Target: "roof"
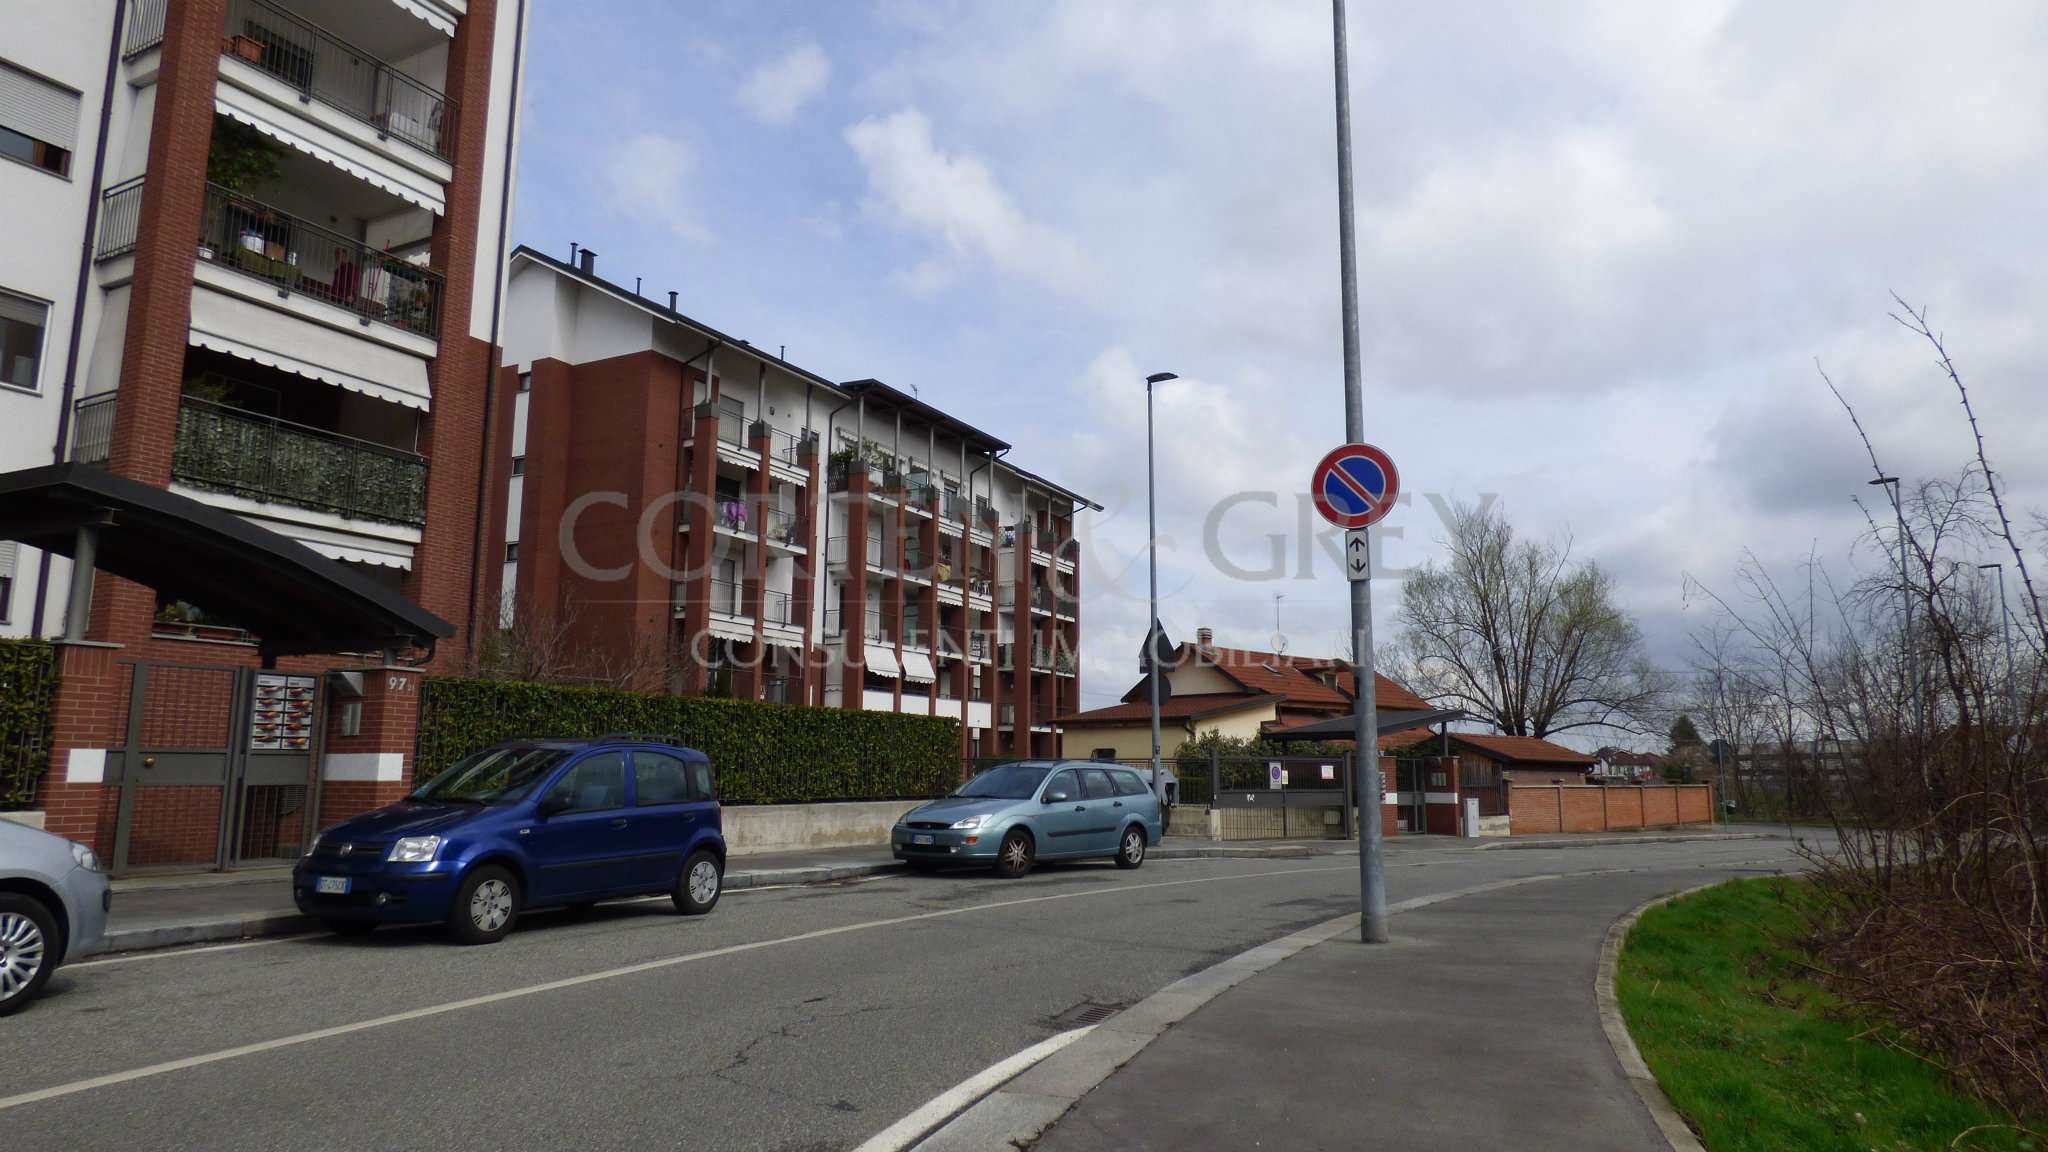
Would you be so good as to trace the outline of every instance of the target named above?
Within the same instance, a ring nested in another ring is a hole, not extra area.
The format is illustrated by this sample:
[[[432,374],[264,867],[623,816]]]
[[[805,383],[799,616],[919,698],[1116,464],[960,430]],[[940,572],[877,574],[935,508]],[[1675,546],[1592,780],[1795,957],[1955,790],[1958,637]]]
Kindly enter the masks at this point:
[[[903,392],[877,379],[865,378],[840,383],[839,388],[850,395],[876,398],[892,407],[914,415],[927,422],[944,427],[975,444],[983,450],[999,452],[1011,448],[1010,444],[967,423],[923,401],[915,395]]]
[[[1466,745],[1505,762],[1511,767],[1517,764],[1536,764],[1587,767],[1600,761],[1597,755],[1577,751],[1537,737],[1455,732],[1447,733],[1453,743]],[[1383,747],[1405,747],[1421,742],[1424,738],[1435,739],[1434,733],[1418,733],[1404,739],[1408,734],[1397,735],[1383,740]]]
[[[1213,667],[1249,692],[1282,696],[1288,706],[1334,710],[1346,709],[1351,704],[1353,679],[1347,662],[1324,658],[1310,658],[1262,651],[1183,643],[1176,648],[1176,661],[1199,658],[1203,665]],[[1387,677],[1376,673],[1376,706],[1382,710],[1429,711],[1434,706]],[[1341,668],[1336,687],[1313,674]],[[1126,695],[1127,700],[1144,686],[1142,681]]]
[[[94,567],[231,620],[257,635],[266,656],[377,650],[411,646],[431,648],[437,639],[454,635],[454,626],[348,567],[282,535],[194,499],[92,465],[73,462],[0,474],[0,536],[69,557],[74,553],[78,526],[98,523]]]
[[[1388,742],[1410,735],[1409,730],[1421,728],[1414,738],[1434,735],[1426,726],[1463,719],[1465,715],[1461,710],[1404,710],[1376,708],[1375,717],[1380,747],[1406,746],[1411,740],[1396,746]],[[1347,714],[1265,733],[1263,738],[1274,741],[1352,740],[1355,732],[1355,718]]]
[[[1161,720],[1196,720],[1281,703],[1282,697],[1266,694],[1248,695],[1229,693],[1211,693],[1171,697],[1160,704]],[[1106,725],[1150,721],[1150,700],[1125,702],[1059,718],[1052,723],[1073,726]]]

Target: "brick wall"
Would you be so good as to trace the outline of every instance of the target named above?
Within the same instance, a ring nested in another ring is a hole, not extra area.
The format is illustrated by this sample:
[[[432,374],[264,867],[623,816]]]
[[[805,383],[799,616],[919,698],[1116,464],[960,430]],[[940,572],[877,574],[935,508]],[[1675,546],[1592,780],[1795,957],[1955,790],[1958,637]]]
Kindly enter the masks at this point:
[[[105,859],[112,859],[119,789],[100,783],[72,783],[67,779],[73,750],[104,750],[121,742],[125,731],[129,669],[118,663],[119,649],[107,646],[60,644],[58,648],[58,683],[52,711],[51,760],[36,803],[46,812],[46,831],[88,844]]]
[[[1513,834],[1598,832],[1642,827],[1653,828],[1712,822],[1712,785],[1642,786],[1515,785],[1509,788],[1509,812]]]
[[[223,749],[228,746],[234,687],[237,672],[234,668],[150,667],[144,691],[140,745],[151,748]]]
[[[132,868],[185,864],[212,865],[217,857],[223,788],[213,785],[147,785],[136,788],[128,846],[127,865]]]
[[[398,780],[329,779],[331,759],[320,765],[320,801],[317,824],[323,829],[401,798],[413,788],[413,765],[417,734],[421,674],[416,668],[362,668],[363,690],[357,734],[342,735],[343,702],[336,701],[328,710],[326,756],[343,758],[394,754],[401,758]]]

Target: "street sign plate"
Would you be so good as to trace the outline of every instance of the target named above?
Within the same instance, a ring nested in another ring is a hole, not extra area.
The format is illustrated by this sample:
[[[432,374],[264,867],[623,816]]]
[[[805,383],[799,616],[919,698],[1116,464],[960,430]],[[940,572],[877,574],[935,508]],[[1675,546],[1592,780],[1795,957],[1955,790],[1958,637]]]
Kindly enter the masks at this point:
[[[1269,762],[1269,788],[1279,789],[1284,787],[1284,771],[1281,762]]]
[[[1371,550],[1369,529],[1347,530],[1344,554],[1345,571],[1349,581],[1360,582],[1369,580],[1371,573]]]
[[[1399,492],[1398,471],[1388,455],[1376,447],[1366,444],[1346,444],[1331,451],[1317,465],[1312,475],[1311,494],[1318,512],[1331,524],[1344,529],[1363,529],[1380,520],[1392,509]]]

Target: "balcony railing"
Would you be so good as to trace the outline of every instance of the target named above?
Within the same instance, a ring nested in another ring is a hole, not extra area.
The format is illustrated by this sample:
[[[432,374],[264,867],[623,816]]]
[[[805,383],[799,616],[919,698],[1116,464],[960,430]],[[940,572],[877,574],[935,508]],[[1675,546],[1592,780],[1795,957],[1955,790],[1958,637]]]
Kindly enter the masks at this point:
[[[793,467],[798,465],[799,449],[802,439],[795,433],[771,427],[769,431],[769,452],[772,460]]]
[[[164,35],[165,17],[168,0],[136,0],[131,6],[126,38],[124,42],[123,59],[130,58],[161,43]]]
[[[1034,611],[1040,614],[1049,615],[1053,613],[1053,598],[1049,590],[1040,588],[1034,590],[1031,597],[1031,606]]]
[[[970,504],[961,492],[950,490],[942,492],[940,503],[940,513],[943,518],[952,522],[962,524],[966,523],[970,512]]]
[[[795,512],[781,509],[769,509],[765,515],[764,535],[767,539],[791,546],[801,546],[805,543],[801,538],[801,522]]]
[[[792,593],[769,589],[762,592],[762,614],[765,623],[787,626],[796,624]]]
[[[781,703],[785,704],[794,702],[794,696],[797,689],[795,678],[784,675],[765,676],[761,681],[760,699],[764,702]]]
[[[201,259],[220,264],[302,294],[345,308],[366,320],[377,320],[423,336],[438,339],[443,285],[441,274],[376,250],[367,245],[211,183],[207,187],[199,254]]]
[[[138,176],[130,180],[110,188],[103,193],[94,256],[99,260],[106,260],[133,251],[137,241],[144,177]]]
[[[734,616],[746,615],[742,598],[742,585],[732,581],[712,580],[710,584],[710,608],[713,612]]]
[[[1050,649],[1034,647],[1031,657],[1031,665],[1034,670],[1043,671],[1051,671],[1054,666],[1054,654]]]
[[[745,502],[734,496],[723,496],[718,498],[714,522],[715,527],[738,532],[749,532],[750,520]]]
[[[721,411],[717,424],[717,438],[721,442],[737,448],[745,448],[746,422],[743,416]]]
[[[828,540],[828,563],[849,564],[848,553],[849,537],[835,536]],[[883,567],[883,548],[881,539],[868,538],[865,542],[864,553],[865,564],[872,567]]]
[[[443,159],[451,159],[455,106],[445,95],[370,54],[352,46],[297,15],[264,0],[227,0],[222,52],[250,63],[298,90],[305,98],[314,99],[375,128],[381,135],[398,139]]]
[[[929,557],[921,546],[914,542],[906,541],[903,558],[904,569],[909,572],[920,574],[924,574],[928,566]]]
[[[116,407],[117,392],[108,392],[78,400],[74,406],[71,461],[81,463],[104,463],[109,460]]]
[[[986,598],[993,596],[994,586],[993,575],[983,574],[972,576],[968,579],[968,590],[970,594]]]
[[[362,519],[423,526],[427,460],[415,454],[188,397],[181,402],[172,465],[173,480],[193,487]]]

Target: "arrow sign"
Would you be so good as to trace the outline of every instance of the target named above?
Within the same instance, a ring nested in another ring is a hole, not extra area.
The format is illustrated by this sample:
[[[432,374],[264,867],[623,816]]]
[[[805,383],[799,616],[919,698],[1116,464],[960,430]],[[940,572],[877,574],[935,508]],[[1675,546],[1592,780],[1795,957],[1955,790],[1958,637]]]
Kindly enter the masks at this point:
[[[1366,444],[1346,444],[1328,453],[1318,464],[1312,475],[1311,494],[1317,510],[1329,523],[1346,530],[1363,529],[1381,520],[1393,508],[1399,493],[1399,474],[1390,457],[1377,447]],[[1347,572],[1352,552],[1347,546]]]
[[[1346,532],[1345,564],[1347,579],[1353,582],[1362,582],[1370,579],[1371,565],[1371,554],[1368,529],[1358,529]]]

